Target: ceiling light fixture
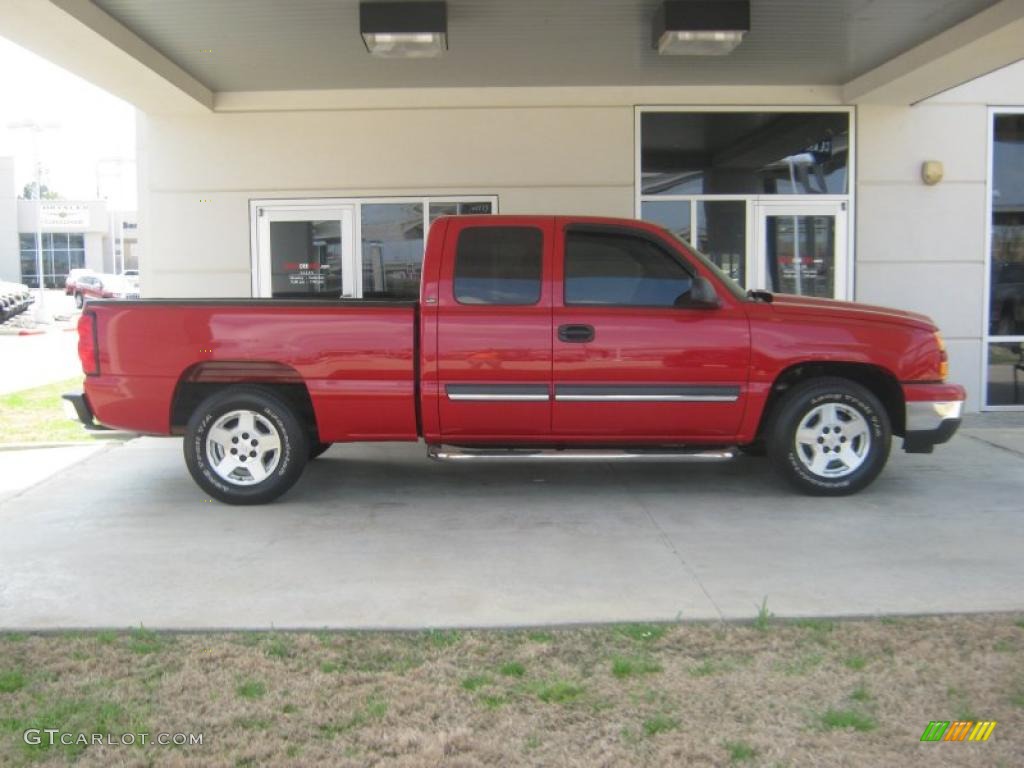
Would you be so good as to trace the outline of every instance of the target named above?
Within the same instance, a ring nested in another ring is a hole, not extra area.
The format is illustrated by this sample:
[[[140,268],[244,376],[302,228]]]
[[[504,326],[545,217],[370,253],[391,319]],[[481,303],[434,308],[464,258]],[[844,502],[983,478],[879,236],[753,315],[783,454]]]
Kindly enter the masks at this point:
[[[665,0],[659,9],[654,21],[653,36],[654,47],[663,55],[726,55],[736,48],[750,29],[750,0]]]
[[[445,2],[361,2],[360,7],[360,30],[366,48],[372,55],[389,58],[426,58],[438,56],[447,49],[447,14]]]

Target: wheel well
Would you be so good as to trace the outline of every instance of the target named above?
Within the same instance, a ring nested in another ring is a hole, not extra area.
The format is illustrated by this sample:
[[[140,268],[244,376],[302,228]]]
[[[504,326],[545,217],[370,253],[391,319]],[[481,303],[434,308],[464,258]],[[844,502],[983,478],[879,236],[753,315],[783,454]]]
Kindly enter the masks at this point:
[[[887,411],[894,435],[903,436],[905,432],[905,403],[901,386],[896,378],[882,368],[868,364],[832,362],[799,363],[786,369],[776,378],[762,414],[758,429],[758,438],[762,437],[774,414],[774,409],[786,392],[794,386],[814,378],[827,377],[836,377],[848,379],[864,386],[878,398]]]
[[[171,434],[183,434],[190,418],[200,403],[215,393],[239,385],[257,385],[285,400],[292,406],[298,419],[307,426],[313,439],[318,440],[318,432],[314,410],[309,392],[300,374],[289,366],[273,363],[227,363],[219,362],[199,363],[185,371],[179,380],[171,405]]]

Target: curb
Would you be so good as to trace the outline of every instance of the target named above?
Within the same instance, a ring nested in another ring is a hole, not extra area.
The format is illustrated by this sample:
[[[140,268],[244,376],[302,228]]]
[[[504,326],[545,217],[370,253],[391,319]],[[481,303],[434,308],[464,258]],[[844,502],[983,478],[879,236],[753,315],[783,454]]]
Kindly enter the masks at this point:
[[[43,329],[8,328],[0,328],[0,335],[7,336],[24,336],[41,334],[47,332]]]
[[[109,438],[101,438],[87,441],[50,442],[28,443],[18,443],[0,444],[0,453],[4,452],[25,450],[79,447],[102,446],[111,444],[115,441]]]
[[[32,336],[55,332],[74,332],[78,330],[75,326],[69,327],[47,329],[43,328],[0,328],[0,336]]]

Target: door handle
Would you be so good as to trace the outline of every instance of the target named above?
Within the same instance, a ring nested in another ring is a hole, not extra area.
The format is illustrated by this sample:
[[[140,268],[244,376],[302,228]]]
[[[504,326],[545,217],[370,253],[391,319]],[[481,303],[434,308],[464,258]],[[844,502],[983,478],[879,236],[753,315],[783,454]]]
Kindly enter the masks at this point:
[[[576,325],[571,324],[558,327],[558,337],[560,341],[570,343],[586,343],[594,340],[595,334],[594,326],[581,324]]]

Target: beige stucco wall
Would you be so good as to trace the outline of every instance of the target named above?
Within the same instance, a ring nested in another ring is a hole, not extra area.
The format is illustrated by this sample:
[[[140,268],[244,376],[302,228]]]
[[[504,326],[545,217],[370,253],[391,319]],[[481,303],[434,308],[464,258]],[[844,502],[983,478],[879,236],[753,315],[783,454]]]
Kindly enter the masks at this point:
[[[1024,105],[1024,63],[1017,64],[912,106],[860,104],[857,111],[856,299],[910,309],[930,315],[942,329],[949,346],[952,378],[968,387],[970,409],[977,409],[982,401],[982,382],[986,240],[989,223],[986,218],[990,106]],[[921,182],[920,167],[926,159],[944,163],[944,179],[933,187]]]
[[[148,120],[145,129],[149,173],[148,210],[144,224],[149,250],[143,254],[145,295],[250,295],[249,199],[265,197],[327,197],[435,194],[497,194],[501,212],[576,212],[629,216],[632,210],[632,108],[459,109],[250,113]]]
[[[195,116],[139,116],[140,230],[146,234],[141,247],[142,290],[146,296],[248,296],[251,292],[248,200],[257,198],[413,195],[497,194],[502,213],[574,213],[633,216],[634,108],[636,104],[701,103],[834,104],[839,89],[811,87],[749,88],[620,88],[462,89],[250,94],[220,94],[218,112]]]

